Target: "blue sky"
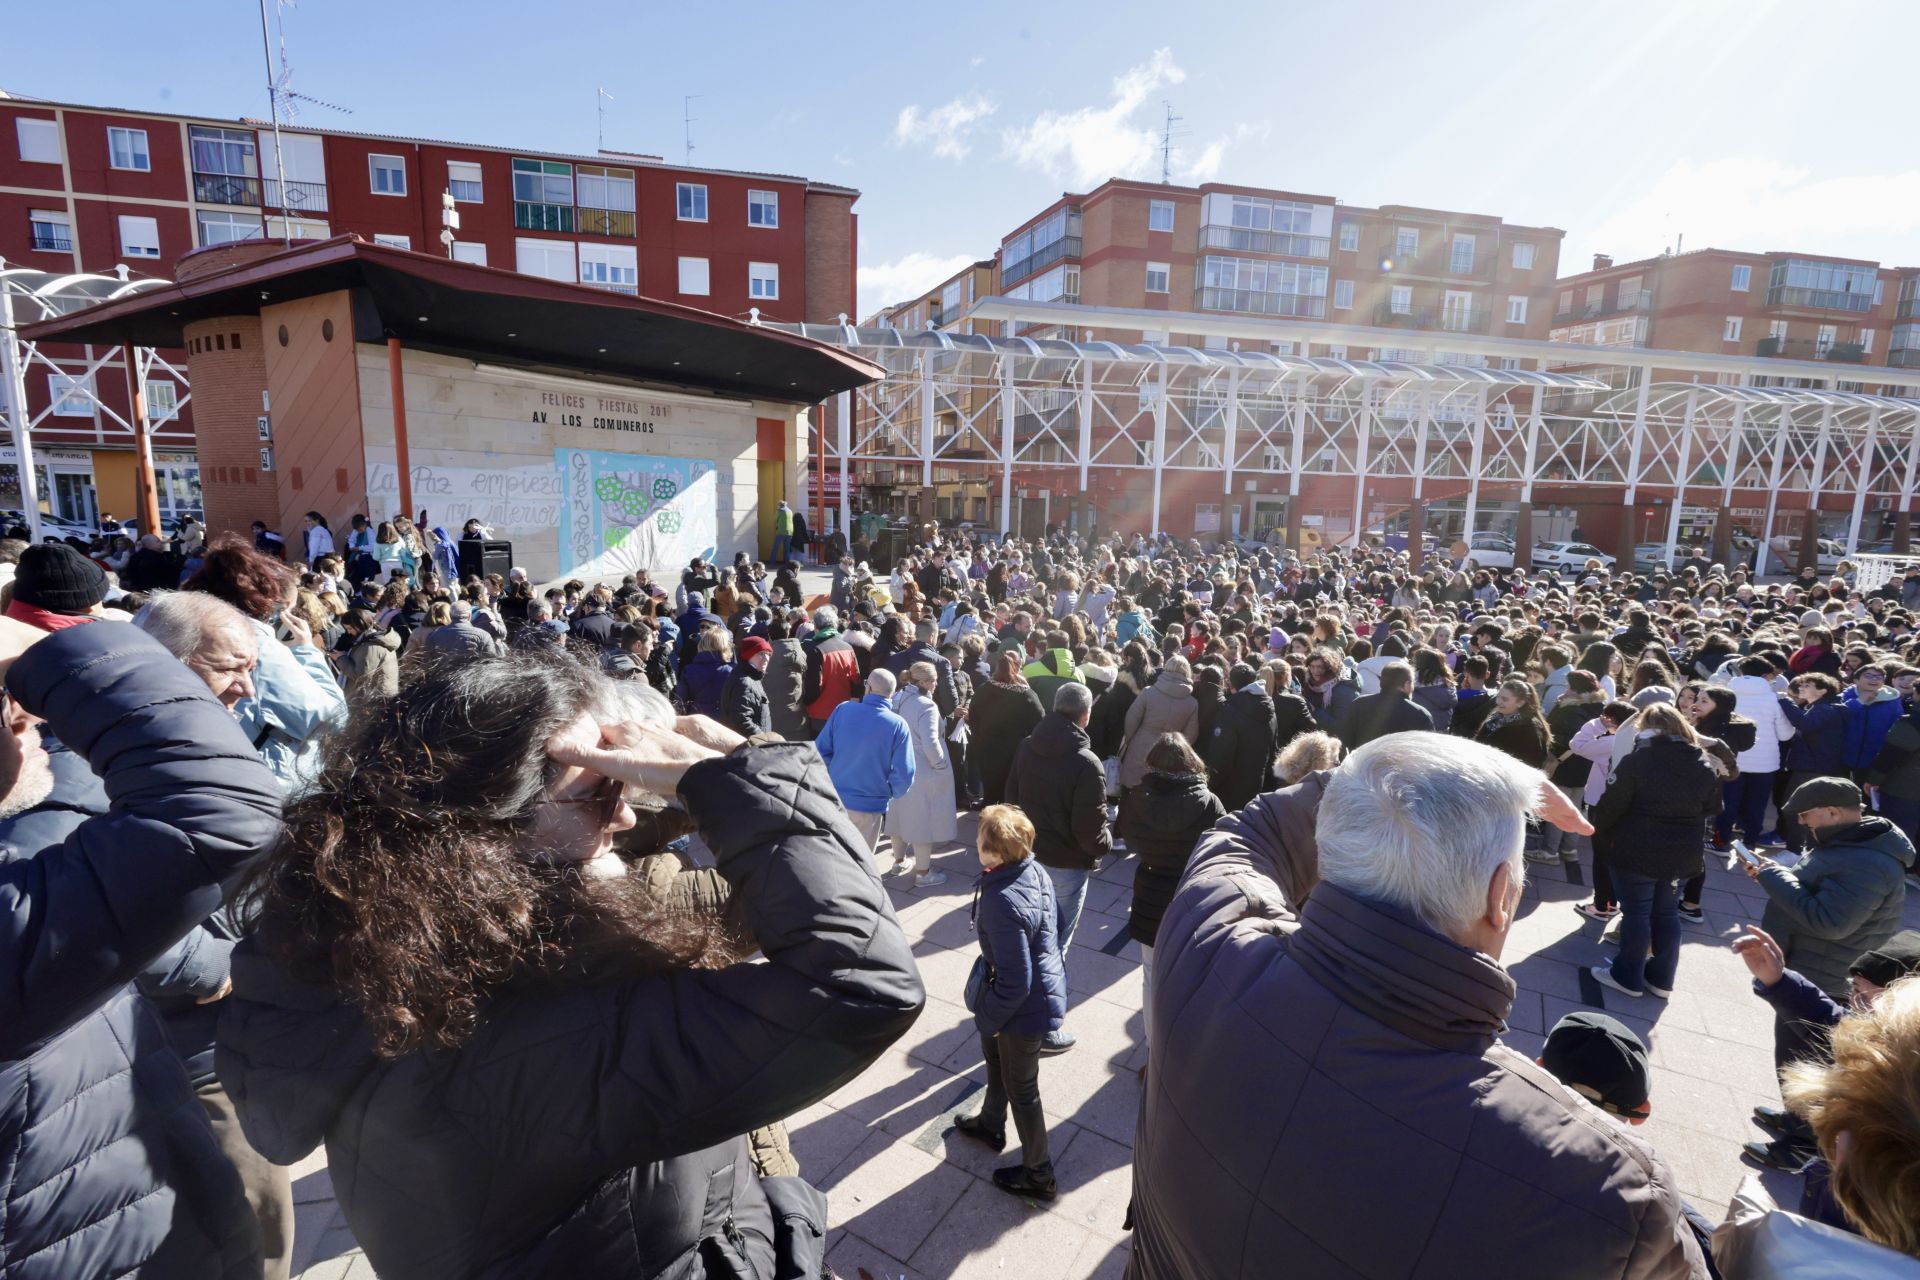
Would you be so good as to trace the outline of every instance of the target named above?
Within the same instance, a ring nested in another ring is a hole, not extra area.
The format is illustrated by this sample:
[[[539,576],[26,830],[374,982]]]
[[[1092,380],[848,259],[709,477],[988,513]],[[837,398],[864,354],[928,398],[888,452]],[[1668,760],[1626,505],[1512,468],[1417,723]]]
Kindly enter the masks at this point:
[[[1920,6],[1852,0],[1568,3],[1174,4],[882,4],[534,5],[493,0],[303,0],[282,10],[296,91],[353,108],[352,116],[303,105],[304,123],[580,152],[595,149],[595,86],[608,88],[607,145],[681,159],[683,95],[693,95],[695,163],[797,173],[861,188],[861,311],[910,296],[995,247],[1001,234],[1065,190],[1085,190],[1111,174],[1156,177],[1163,101],[1183,117],[1173,162],[1176,180],[1214,179],[1331,195],[1357,204],[1404,203],[1477,211],[1568,230],[1563,263],[1582,266],[1594,251],[1645,257],[1683,237],[1686,247],[1793,248],[1920,266],[1920,166],[1908,88]],[[0,45],[0,89],[39,97],[224,116],[265,114],[257,9],[251,0],[73,0],[11,8]]]

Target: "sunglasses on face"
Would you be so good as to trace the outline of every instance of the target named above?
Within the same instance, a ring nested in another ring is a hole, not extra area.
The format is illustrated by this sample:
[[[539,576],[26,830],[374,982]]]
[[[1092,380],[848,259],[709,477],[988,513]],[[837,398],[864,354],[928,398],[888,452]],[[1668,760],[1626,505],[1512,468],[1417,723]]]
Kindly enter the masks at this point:
[[[587,806],[585,811],[588,818],[603,826],[610,824],[624,799],[625,782],[617,778],[605,777],[586,795],[568,798],[553,798],[549,802],[557,806]]]

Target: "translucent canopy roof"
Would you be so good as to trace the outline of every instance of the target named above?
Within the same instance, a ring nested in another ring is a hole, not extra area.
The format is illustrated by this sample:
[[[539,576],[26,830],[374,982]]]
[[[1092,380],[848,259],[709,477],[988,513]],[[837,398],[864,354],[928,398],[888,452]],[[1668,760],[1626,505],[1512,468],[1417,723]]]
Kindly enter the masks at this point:
[[[11,297],[13,321],[18,326],[75,312],[100,303],[115,300],[167,285],[168,281],[152,277],[133,277],[123,266],[115,273],[56,273],[33,268],[13,266],[0,262],[0,288]]]

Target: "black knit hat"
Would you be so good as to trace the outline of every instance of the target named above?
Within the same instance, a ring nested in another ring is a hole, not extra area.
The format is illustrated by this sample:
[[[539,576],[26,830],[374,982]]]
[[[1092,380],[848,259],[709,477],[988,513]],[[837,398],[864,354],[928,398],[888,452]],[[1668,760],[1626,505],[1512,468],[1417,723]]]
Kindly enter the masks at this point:
[[[1865,952],[1853,961],[1849,968],[1850,973],[1857,974],[1882,987],[1890,986],[1896,981],[1920,970],[1920,930],[1903,930],[1875,949]]]
[[[106,598],[109,584],[104,570],[76,548],[64,543],[45,543],[29,547],[20,553],[13,581],[13,600],[54,613],[76,615],[85,614]]]

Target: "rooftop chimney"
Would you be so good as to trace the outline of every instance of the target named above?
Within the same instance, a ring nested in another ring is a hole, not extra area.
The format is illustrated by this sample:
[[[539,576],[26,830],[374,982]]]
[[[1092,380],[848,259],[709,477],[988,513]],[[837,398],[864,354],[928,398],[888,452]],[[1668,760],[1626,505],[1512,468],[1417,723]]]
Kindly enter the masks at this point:
[[[1613,267],[1613,259],[1611,255],[1595,253],[1593,260],[1593,269],[1597,271]]]

